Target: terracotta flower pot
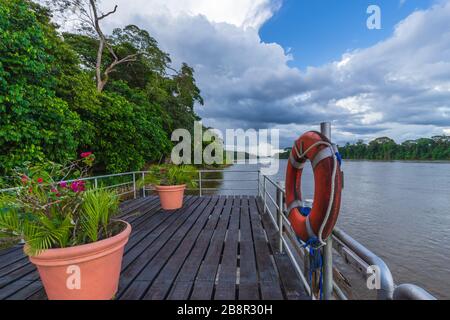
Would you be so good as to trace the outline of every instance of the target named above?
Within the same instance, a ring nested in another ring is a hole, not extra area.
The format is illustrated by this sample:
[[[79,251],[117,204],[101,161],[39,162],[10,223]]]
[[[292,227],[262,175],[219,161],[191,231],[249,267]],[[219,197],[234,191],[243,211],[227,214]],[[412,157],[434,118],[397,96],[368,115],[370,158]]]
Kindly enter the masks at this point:
[[[37,266],[42,281],[49,300],[109,300],[114,297],[118,289],[118,285],[121,269],[124,247],[128,241],[131,231],[131,226],[126,222],[122,221],[126,226],[125,230],[113,237],[90,244],[67,248],[47,250],[37,256],[30,257],[30,261]]]
[[[179,185],[177,186],[156,186],[156,190],[159,194],[161,205],[164,210],[176,210],[182,208],[183,204],[184,193],[187,185]]]

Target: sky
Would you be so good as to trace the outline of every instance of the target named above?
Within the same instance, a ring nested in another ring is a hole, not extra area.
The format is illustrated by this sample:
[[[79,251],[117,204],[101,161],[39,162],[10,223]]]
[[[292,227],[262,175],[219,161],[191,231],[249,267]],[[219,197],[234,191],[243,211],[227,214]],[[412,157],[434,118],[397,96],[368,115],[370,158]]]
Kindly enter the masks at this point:
[[[118,12],[103,22],[106,31],[129,24],[135,24],[149,31],[157,40],[162,48],[169,52],[176,67],[185,61],[195,69],[197,82],[206,104],[195,108],[205,125],[220,129],[259,129],[274,128],[280,130],[281,147],[290,146],[303,132],[317,128],[320,122],[331,121],[333,125],[333,139],[340,144],[361,139],[367,141],[382,136],[389,136],[399,142],[412,139],[450,133],[450,0],[194,0],[102,0],[101,5],[105,12],[118,3]],[[369,30],[365,24],[370,15],[366,12],[368,5],[378,5],[381,10],[381,30]]]

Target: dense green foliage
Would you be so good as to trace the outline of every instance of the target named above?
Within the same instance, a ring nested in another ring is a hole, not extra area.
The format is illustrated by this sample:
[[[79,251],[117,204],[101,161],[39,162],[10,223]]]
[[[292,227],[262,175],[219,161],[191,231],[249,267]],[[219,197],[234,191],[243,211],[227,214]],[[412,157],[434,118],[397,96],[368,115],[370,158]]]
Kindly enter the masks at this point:
[[[43,19],[43,13],[38,7],[22,0],[0,1],[0,174],[26,161],[40,161],[45,158],[56,161],[73,156],[76,152],[78,143],[75,137],[81,126],[81,122],[79,116],[71,110],[67,102],[57,96],[55,92],[58,84],[57,75],[60,71],[60,66],[55,55],[61,51],[58,47],[60,42]]]
[[[199,119],[194,111],[194,104],[203,102],[195,82],[193,69],[184,63],[179,71],[172,69],[169,55],[158,48],[157,42],[146,31],[134,26],[117,29],[107,38],[118,57],[138,53],[136,61],[120,65],[111,76],[102,92],[98,92],[95,81],[95,66],[98,41],[93,35],[77,34],[58,34],[57,28],[50,21],[50,12],[28,0],[0,1],[0,176],[9,175],[13,168],[27,161],[35,163],[51,160],[60,163],[76,158],[82,151],[94,151],[97,157],[95,172],[114,173],[141,169],[148,163],[159,162],[170,153],[171,146],[170,135],[174,129],[181,128],[192,130],[194,120]],[[105,50],[102,62],[107,66],[112,60],[110,52]]]
[[[343,147],[339,148],[344,159],[357,159],[380,160],[450,160],[450,137],[446,136],[437,136],[430,139],[424,138],[412,141],[407,141],[401,144],[396,144],[394,140],[387,138],[379,138],[367,144],[361,141],[360,141],[355,144],[347,144]]]
[[[410,140],[398,145],[394,140],[386,137],[378,138],[367,144],[361,140],[354,144],[347,143],[345,146],[339,146],[340,153],[344,159],[366,160],[444,160],[450,160],[450,136],[437,136],[430,138],[423,138],[416,140]],[[278,155],[280,159],[288,159],[292,148],[288,148]]]

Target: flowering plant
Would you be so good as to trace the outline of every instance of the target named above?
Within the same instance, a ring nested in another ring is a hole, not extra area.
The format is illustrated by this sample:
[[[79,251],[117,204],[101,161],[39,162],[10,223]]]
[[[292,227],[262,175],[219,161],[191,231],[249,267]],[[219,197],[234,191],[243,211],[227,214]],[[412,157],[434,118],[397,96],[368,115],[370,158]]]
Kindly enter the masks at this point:
[[[93,153],[83,153],[80,160],[72,162],[65,166],[52,163],[36,166],[26,165],[25,168],[16,170],[17,187],[13,194],[0,194],[0,236],[25,240],[27,244],[27,253],[31,255],[39,254],[43,250],[55,248],[64,248],[94,242],[111,236],[120,230],[119,224],[111,220],[118,211],[118,197],[114,192],[103,190],[92,190],[83,179],[87,174],[95,159]]]

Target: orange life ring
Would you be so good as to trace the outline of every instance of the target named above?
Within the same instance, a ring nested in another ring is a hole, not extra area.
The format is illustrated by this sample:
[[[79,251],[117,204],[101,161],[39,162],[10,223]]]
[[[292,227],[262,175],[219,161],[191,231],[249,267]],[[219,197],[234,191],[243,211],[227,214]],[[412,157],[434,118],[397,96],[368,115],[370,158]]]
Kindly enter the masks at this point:
[[[296,234],[302,241],[307,242],[312,239],[317,239],[323,243],[323,239],[327,239],[331,234],[337,221],[340,209],[343,184],[343,174],[341,170],[341,162],[337,147],[330,142],[325,136],[315,131],[311,131],[306,133],[296,141],[291,153],[287,168],[286,179],[286,202],[288,209],[289,220]],[[311,161],[314,173],[315,186],[313,207],[309,210],[304,204],[301,191],[301,183],[302,173],[308,159]],[[335,176],[334,185],[333,189],[333,176]]]

